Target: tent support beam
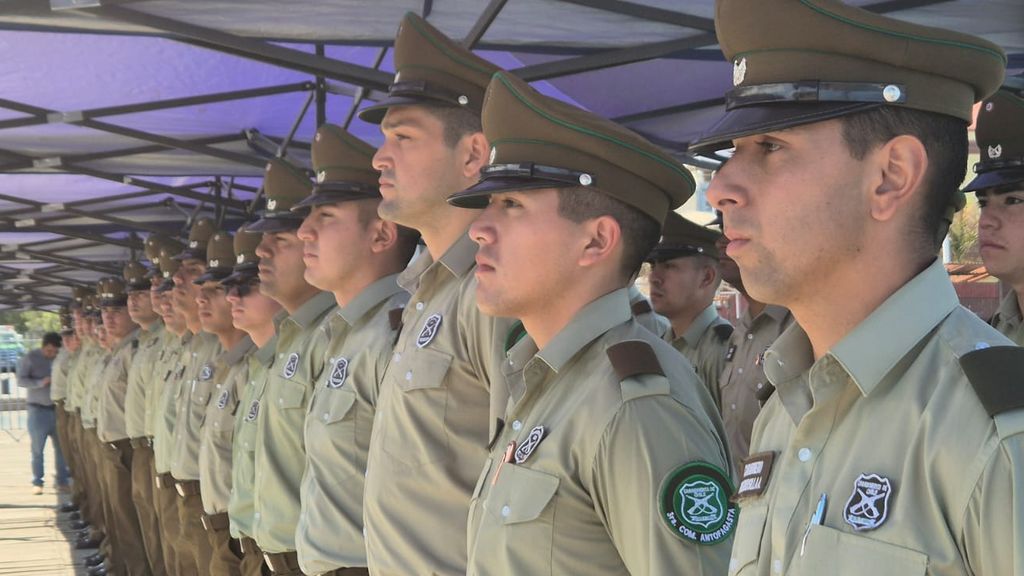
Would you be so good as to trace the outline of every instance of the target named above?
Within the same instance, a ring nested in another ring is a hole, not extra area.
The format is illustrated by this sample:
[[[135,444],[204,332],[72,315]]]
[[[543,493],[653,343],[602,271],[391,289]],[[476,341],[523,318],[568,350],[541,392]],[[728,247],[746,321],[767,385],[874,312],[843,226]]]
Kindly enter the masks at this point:
[[[700,30],[706,32],[715,32],[713,19],[645,5],[623,0],[559,0],[563,2],[623,15],[630,16],[653,22],[675,25]]]
[[[465,38],[463,39],[462,44],[467,50],[472,50],[484,35],[506,4],[508,0],[491,0]]]

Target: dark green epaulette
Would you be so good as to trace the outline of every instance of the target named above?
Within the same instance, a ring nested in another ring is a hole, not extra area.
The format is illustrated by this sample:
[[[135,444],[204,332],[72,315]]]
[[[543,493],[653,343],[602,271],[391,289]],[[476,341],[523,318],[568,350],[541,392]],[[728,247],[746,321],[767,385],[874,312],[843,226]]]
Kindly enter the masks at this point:
[[[507,355],[513,346],[528,334],[522,322],[517,320],[510,328],[506,336],[504,347],[504,353]]]
[[[624,401],[645,396],[664,394],[669,392],[668,380],[664,376],[664,371],[651,344],[641,340],[628,340],[611,345],[606,350],[609,360],[619,380]],[[643,375],[661,376],[660,385],[642,384],[634,378]]]
[[[734,327],[731,324],[725,323],[723,324],[719,324],[713,327],[713,330],[720,341],[728,341],[734,331]]]
[[[960,364],[985,410],[994,419],[1001,438],[1024,432],[1024,348],[1013,346],[996,346],[973,351],[961,357]]]

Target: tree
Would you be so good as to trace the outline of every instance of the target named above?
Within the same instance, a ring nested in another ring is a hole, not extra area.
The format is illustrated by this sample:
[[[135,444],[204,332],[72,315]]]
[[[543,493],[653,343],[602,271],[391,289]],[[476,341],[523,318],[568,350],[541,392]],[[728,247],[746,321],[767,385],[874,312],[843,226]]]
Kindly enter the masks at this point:
[[[977,245],[978,239],[978,220],[981,213],[977,203],[973,201],[973,195],[969,195],[966,207],[955,215],[949,231],[951,249],[953,262],[960,263],[981,262],[980,253]]]

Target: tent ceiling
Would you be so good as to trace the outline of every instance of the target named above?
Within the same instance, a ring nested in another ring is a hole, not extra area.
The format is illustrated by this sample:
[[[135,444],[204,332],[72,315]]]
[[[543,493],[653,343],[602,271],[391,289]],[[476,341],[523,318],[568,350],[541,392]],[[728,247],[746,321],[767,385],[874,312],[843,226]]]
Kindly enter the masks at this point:
[[[414,11],[493,62],[533,82],[537,89],[628,125],[674,152],[684,162],[700,162],[684,154],[686,144],[720,113],[722,95],[731,84],[731,68],[717,49],[713,32],[714,0],[392,0],[371,3],[364,0],[203,0],[0,0],[0,50],[5,56],[0,77],[0,307],[50,307],[68,294],[68,285],[94,281],[137,253],[142,239],[155,230],[179,234],[197,214],[238,220],[254,207],[264,163],[275,154],[308,168],[308,144],[320,121],[338,122],[372,144],[380,143],[378,129],[355,118],[355,111],[381,97],[393,73],[390,49],[396,27],[405,11]],[[913,22],[972,32],[1002,45],[1009,55],[1011,74],[1024,69],[1024,4],[1017,0],[851,0],[855,4]]]

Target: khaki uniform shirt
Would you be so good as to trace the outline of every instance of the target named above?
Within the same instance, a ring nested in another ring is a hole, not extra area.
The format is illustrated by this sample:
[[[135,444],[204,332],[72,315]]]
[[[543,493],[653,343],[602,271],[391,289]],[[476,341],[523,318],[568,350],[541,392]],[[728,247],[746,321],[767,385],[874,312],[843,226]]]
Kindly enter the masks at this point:
[[[1016,291],[1010,290],[1004,297],[1000,304],[999,309],[992,320],[992,325],[1001,333],[1005,335],[1019,346],[1024,346],[1024,322],[1017,297]]]
[[[215,368],[215,360],[223,351],[217,336],[201,331],[193,340],[196,344],[191,351],[192,357],[180,385],[176,402],[175,442],[171,463],[171,474],[177,480],[199,480],[199,452],[200,436],[207,405],[210,400],[214,385]]]
[[[146,391],[145,396],[144,435],[151,438],[155,436],[158,419],[162,417],[161,408],[164,393],[167,387],[167,383],[173,369],[176,369],[177,361],[182,349],[180,340],[173,332],[162,326],[158,333],[151,359],[152,365],[149,386]]]
[[[248,356],[256,348],[249,336],[244,336],[237,344],[217,358],[213,372],[213,389],[206,407],[201,433],[198,460],[201,496],[205,512],[211,515],[227,511],[231,491],[232,447],[234,432],[234,422],[241,392],[249,377]]]
[[[937,261],[897,291],[821,358],[815,362],[809,341],[797,323],[787,329],[765,355],[765,372],[777,389],[756,420],[751,452],[774,454],[772,465],[754,463],[739,470],[765,492],[744,497],[743,483],[739,491],[741,511],[729,574],[755,575],[868,574],[875,576],[1024,575],[1024,481],[1024,411],[1018,409],[993,418],[987,413],[958,361],[962,355],[985,347],[1010,345],[1009,341],[960,305],[941,261]],[[825,507],[820,521],[810,522],[823,495]]]
[[[319,381],[323,369],[324,353],[327,343],[320,335],[318,327],[324,317],[337,306],[332,293],[319,292],[278,325],[277,356],[274,368],[268,376],[264,399],[258,415],[255,461],[253,537],[263,551],[271,553],[295,551],[295,533],[300,510],[299,492],[305,461],[303,434],[305,417],[315,382]]]
[[[720,378],[716,398],[721,410],[729,441],[730,452],[737,463],[749,454],[750,439],[754,421],[760,410],[762,402],[758,397],[769,383],[764,373],[763,364],[764,355],[768,348],[793,321],[792,316],[786,308],[768,304],[756,318],[751,318],[749,309],[739,318],[737,328],[732,334],[725,355],[725,368]]]
[[[92,364],[98,357],[102,349],[97,345],[83,339],[82,345],[73,365],[69,370],[69,378],[67,388],[66,404],[69,408],[80,412],[85,395],[86,383]]]
[[[153,384],[156,374],[154,369],[156,357],[159,351],[157,345],[160,340],[160,334],[163,329],[161,323],[155,323],[150,330],[139,329],[136,334],[138,343],[130,365],[128,371],[127,389],[125,395],[125,426],[128,437],[133,438],[145,437],[146,399],[148,392],[154,388]]]
[[[664,334],[670,330],[670,323],[668,319],[654,312],[649,300],[634,284],[630,284],[628,288],[628,293],[632,312],[635,319],[643,326],[658,335]]]
[[[51,380],[50,389],[51,400],[56,401],[65,400],[67,396],[67,387],[70,369],[77,352],[71,353],[66,349],[62,348],[54,360],[51,369]]]
[[[402,309],[408,300],[408,295],[396,282],[397,274],[380,279],[366,288],[347,305],[337,309],[324,320],[319,338],[329,342],[322,376],[317,383],[305,422],[306,465],[301,486],[301,510],[296,531],[296,548],[300,565],[304,574],[317,574],[340,568],[366,567],[366,550],[363,535],[363,490],[369,446],[379,386],[392,352],[397,327],[392,327],[389,317],[390,311]]]
[[[268,343],[252,352],[248,358],[248,379],[241,392],[235,420],[235,430],[233,440],[231,477],[232,486],[228,507],[231,534],[233,538],[252,537],[254,516],[253,486],[255,477],[256,422],[270,370],[274,362],[277,338],[276,334]]]
[[[85,377],[81,403],[81,417],[84,429],[96,429],[98,399],[103,387],[101,376],[112,356],[109,352],[98,346],[96,356],[90,364],[88,373]]]
[[[487,445],[507,398],[498,371],[511,322],[483,315],[476,307],[474,270],[477,245],[465,233],[436,261],[425,251],[399,276],[399,284],[413,295],[402,316],[403,325],[382,382],[370,446],[364,503],[369,571],[380,576],[419,574],[464,575],[466,570],[466,548],[456,543],[465,542],[465,526],[473,486],[487,455]],[[503,389],[493,391],[491,381]]]
[[[699,377],[714,399],[718,399],[719,380],[725,365],[725,359],[729,338],[733,330],[728,321],[720,317],[713,302],[697,316],[682,335],[675,335],[670,327],[663,338],[690,361]]]
[[[109,359],[99,377],[97,384],[99,388],[97,399],[96,424],[98,437],[104,442],[113,442],[128,438],[125,423],[125,398],[128,385],[128,371],[138,344],[138,329],[123,338],[111,352]]]
[[[157,474],[170,473],[175,443],[175,426],[177,419],[177,408],[176,404],[189,359],[197,340],[191,332],[186,331],[181,337],[174,336],[171,332],[170,353],[165,359],[163,369],[164,383],[154,421],[154,461]]]
[[[622,288],[589,304],[541,351],[529,336],[511,348],[505,368],[510,394],[506,425],[491,449],[476,486],[469,516],[469,575],[611,575],[724,574],[737,512],[728,506],[729,462],[722,425],[712,400],[690,367],[669,345],[631,319],[626,290]],[[719,481],[704,500],[722,523],[706,531],[722,530],[714,543],[699,544],[678,534],[658,507],[686,484],[672,480],[684,465],[700,463],[717,471]],[[606,350],[623,342],[648,344],[648,369],[620,378],[621,364],[614,367]]]

